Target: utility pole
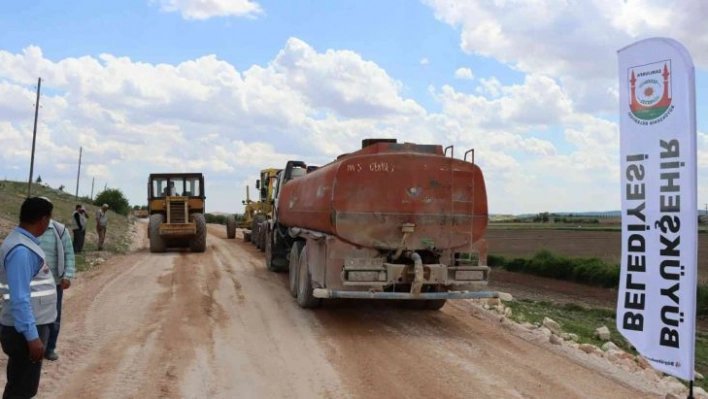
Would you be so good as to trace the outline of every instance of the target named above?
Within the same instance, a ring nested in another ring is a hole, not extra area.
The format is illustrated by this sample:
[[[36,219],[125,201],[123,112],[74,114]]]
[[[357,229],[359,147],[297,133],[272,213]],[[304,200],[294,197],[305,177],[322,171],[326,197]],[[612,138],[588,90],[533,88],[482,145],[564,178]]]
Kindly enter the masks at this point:
[[[80,172],[81,168],[82,152],[82,147],[80,147],[80,153],[79,158],[77,176],[76,187],[76,191],[75,195],[77,199],[78,197],[79,186]]]
[[[95,177],[93,177],[92,180],[91,193],[91,197],[90,195],[91,200],[93,200],[93,196],[94,188]]]
[[[36,137],[38,117],[39,104],[41,83],[41,76],[38,80],[36,96],[35,111],[34,121],[33,136],[32,144],[31,159],[30,172],[28,184],[28,193],[27,195],[28,199],[31,195],[31,193],[33,174],[34,159],[35,151]]]

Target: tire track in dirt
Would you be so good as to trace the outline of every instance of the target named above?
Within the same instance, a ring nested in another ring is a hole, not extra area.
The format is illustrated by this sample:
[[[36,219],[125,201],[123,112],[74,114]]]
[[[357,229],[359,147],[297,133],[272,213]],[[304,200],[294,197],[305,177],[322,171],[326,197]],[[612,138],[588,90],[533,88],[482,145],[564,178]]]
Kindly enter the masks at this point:
[[[439,312],[409,310],[390,302],[337,300],[327,302],[323,308],[312,311],[303,310],[303,317],[315,317],[313,330],[347,387],[347,392],[356,397],[410,398],[414,397],[479,398],[610,398],[659,397],[642,388],[645,380],[605,370],[606,365],[588,363],[587,359],[577,358],[559,352],[547,342],[537,342],[499,327],[488,314],[464,301],[451,301]],[[281,305],[286,307],[294,303],[287,290],[287,274],[268,273],[268,284],[279,285],[278,292],[272,292],[275,297],[286,296]],[[263,271],[263,254],[252,246],[237,239],[235,245],[229,248],[230,257],[252,255]],[[577,382],[576,376],[582,376],[583,381]]]
[[[267,272],[262,264],[231,242],[209,235],[207,252],[201,254],[177,251],[151,255],[146,249],[145,229],[138,228],[138,252],[113,258],[99,268],[80,275],[66,293],[58,362],[45,364],[38,398],[157,398],[320,397],[345,398],[339,378],[311,333],[315,322],[291,302],[285,292],[280,293],[280,277]]]
[[[459,398],[585,398],[589,399],[608,398],[662,397],[642,388],[645,382],[642,378],[604,371],[602,365],[588,366],[584,358],[569,359],[568,354],[556,352],[547,341],[543,343],[524,339],[497,325],[482,311],[463,301],[446,305],[439,313],[402,309],[396,306],[352,301],[316,311],[327,332],[326,337],[330,355],[351,392],[360,398],[379,397],[393,398],[432,397]]]
[[[317,318],[321,327],[317,334],[331,361],[344,379],[349,392],[356,397],[410,398],[414,397],[479,398],[612,398],[661,397],[644,388],[645,381],[641,377],[615,373],[619,370],[608,370],[606,365],[563,352],[547,342],[540,342],[499,326],[488,314],[464,301],[450,301],[440,312],[405,309],[394,303],[379,301],[329,301],[322,309],[306,312]],[[247,243],[241,243],[236,245],[262,262],[263,255]],[[271,273],[271,281],[279,283],[281,292],[287,292],[287,280],[283,275]]]
[[[229,311],[234,322],[230,329],[230,334],[221,336],[224,353],[229,349],[233,355],[230,359],[224,358],[225,368],[240,371],[232,376],[234,389],[230,391],[224,391],[224,397],[266,397],[301,398],[318,397],[345,398],[349,396],[347,392],[341,389],[341,382],[322,350],[319,340],[321,329],[315,318],[297,307],[284,287],[284,276],[266,271],[261,252],[251,253],[249,246],[238,235],[236,240],[221,239],[215,243],[214,253],[230,278],[223,283],[234,290],[231,297],[242,298],[233,303]],[[220,294],[226,294],[228,290],[222,290]],[[220,231],[212,235],[222,235]]]
[[[124,372],[128,363],[137,373],[149,367],[141,353],[145,349],[128,344],[129,340],[121,338],[123,328],[135,333],[131,340],[140,343],[145,342],[155,329],[155,325],[145,322],[142,329],[135,328],[142,318],[132,316],[130,312],[140,315],[149,303],[151,292],[142,291],[134,292],[129,295],[114,295],[122,290],[128,288],[155,273],[161,273],[161,266],[151,268],[143,250],[124,257],[113,258],[99,268],[81,275],[65,293],[62,329],[58,344],[59,362],[44,362],[39,398],[50,392],[52,397],[81,397],[82,392],[103,391],[114,382],[121,384],[132,378]],[[142,235],[137,239],[142,242]]]
[[[160,283],[171,288],[156,304],[165,303],[169,304],[163,317],[157,351],[159,355],[155,360],[157,381],[144,380],[143,386],[138,390],[148,397],[163,397],[167,398],[182,397],[180,382],[193,364],[204,352],[207,363],[200,365],[209,370],[217,370],[209,359],[215,358],[213,334],[216,328],[224,325],[225,312],[220,304],[216,303],[213,296],[220,274],[214,266],[210,254],[200,254],[182,253],[176,261],[170,279],[162,278]],[[215,392],[214,379],[209,375],[197,382],[191,381],[187,389],[209,397]]]
[[[122,264],[105,264],[95,273],[97,277],[89,278],[89,292],[77,292],[77,299],[67,298],[65,306],[67,316],[63,324],[59,345],[67,348],[58,362],[45,369],[40,392],[53,392],[49,397],[72,398],[84,397],[119,398],[168,398],[189,396],[181,393],[183,377],[196,362],[201,362],[200,368],[210,371],[219,371],[210,361],[215,357],[214,350],[213,329],[225,323],[225,312],[214,296],[221,279],[221,271],[217,269],[211,255],[176,251],[160,254],[151,254],[144,249],[122,259]],[[186,390],[197,393],[196,397],[210,396],[215,391],[212,386],[217,379],[204,376],[197,381],[191,380]],[[87,309],[82,314],[81,308],[76,309],[76,300]]]
[[[642,378],[610,369],[600,361],[539,340],[528,332],[503,323],[466,301],[451,301],[440,311],[409,310],[387,303],[368,301],[331,301],[316,311],[298,308],[287,289],[287,275],[266,271],[262,253],[250,244],[222,238],[223,226],[210,226],[207,253],[172,252],[152,255],[144,249],[126,256],[114,258],[96,270],[81,275],[67,293],[58,362],[45,364],[39,398],[224,398],[406,398],[429,397],[462,398],[657,398]]]
[[[85,312],[82,324],[85,334],[81,342],[93,342],[92,347],[87,348],[92,354],[83,360],[80,365],[70,368],[72,375],[68,376],[68,384],[55,397],[73,398],[84,397],[141,397],[138,387],[143,379],[148,378],[154,370],[154,358],[158,356],[156,342],[160,339],[159,334],[166,308],[156,306],[164,292],[158,284],[159,279],[171,273],[172,264],[177,255],[172,254],[153,260],[148,253],[143,251],[137,254],[138,260],[106,283],[98,294],[92,298],[91,304]],[[71,334],[71,328],[62,328],[63,334],[59,341]],[[104,265],[103,267],[121,267],[134,259],[128,258],[120,265]],[[56,364],[64,369],[66,360],[62,357]],[[71,301],[67,301],[67,313],[72,311]]]

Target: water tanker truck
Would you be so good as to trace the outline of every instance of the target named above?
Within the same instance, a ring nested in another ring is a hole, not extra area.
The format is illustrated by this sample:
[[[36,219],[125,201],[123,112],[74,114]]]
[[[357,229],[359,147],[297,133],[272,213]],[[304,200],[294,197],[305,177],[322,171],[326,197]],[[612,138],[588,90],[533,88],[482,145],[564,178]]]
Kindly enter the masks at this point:
[[[306,308],[317,307],[325,298],[345,298],[406,300],[417,308],[440,309],[448,299],[497,297],[496,293],[479,290],[487,285],[490,270],[486,263],[486,246],[484,238],[488,222],[486,190],[482,171],[474,162],[474,151],[467,151],[462,159],[454,158],[452,146],[399,143],[394,139],[364,139],[360,150],[340,156],[331,163],[311,169],[303,161],[288,161],[275,180],[273,216],[263,223],[266,267],[272,271],[289,271],[290,292],[300,306]]]

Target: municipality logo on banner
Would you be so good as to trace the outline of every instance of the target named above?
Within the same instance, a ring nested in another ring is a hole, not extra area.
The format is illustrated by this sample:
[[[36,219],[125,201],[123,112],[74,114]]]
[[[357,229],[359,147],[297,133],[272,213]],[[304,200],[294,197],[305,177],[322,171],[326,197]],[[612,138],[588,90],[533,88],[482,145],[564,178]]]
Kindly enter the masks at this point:
[[[630,99],[630,109],[633,120],[640,125],[644,125],[661,122],[670,114],[673,109],[671,105],[671,59],[645,65],[637,66],[630,68],[627,84],[629,85]]]
[[[681,44],[671,39],[655,38],[637,42],[619,51],[620,103],[620,149],[622,216],[622,255],[617,310],[617,329],[658,370],[686,380],[694,380],[695,325],[697,277],[697,171],[694,68],[691,57]]]

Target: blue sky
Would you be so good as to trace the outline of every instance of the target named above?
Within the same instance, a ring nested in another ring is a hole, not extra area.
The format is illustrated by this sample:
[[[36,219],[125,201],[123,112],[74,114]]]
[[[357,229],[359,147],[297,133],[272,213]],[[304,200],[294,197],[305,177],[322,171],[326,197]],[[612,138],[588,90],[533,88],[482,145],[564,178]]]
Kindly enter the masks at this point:
[[[78,148],[84,146],[85,164],[81,188],[89,187],[92,177],[113,187],[120,187],[134,204],[144,203],[143,181],[149,171],[200,168],[206,173],[214,211],[236,211],[246,185],[252,183],[259,169],[296,156],[319,164],[356,148],[362,138],[379,135],[476,149],[487,179],[491,212],[501,213],[619,209],[616,50],[634,40],[657,35],[678,38],[690,49],[697,64],[699,148],[700,169],[708,166],[704,114],[708,107],[703,97],[707,86],[705,39],[692,33],[701,26],[690,3],[671,10],[686,21],[682,24],[669,24],[644,9],[663,10],[661,2],[651,1],[642,8],[629,1],[613,11],[602,1],[590,1],[578,7],[529,3],[520,6],[452,0],[330,1],[173,0],[77,1],[34,1],[6,3],[0,17],[0,82],[5,102],[0,101],[0,139],[22,144],[0,156],[0,164],[12,178],[26,179],[27,143],[31,141],[33,83],[40,74],[44,78],[39,149],[52,155],[39,158],[36,168],[50,185],[72,187]],[[468,80],[456,77],[457,68],[469,68]],[[246,15],[238,10],[256,6],[263,12]],[[29,109],[16,101],[19,96],[29,99]],[[167,155],[176,153],[189,162],[178,162]]]
[[[429,7],[412,0],[393,0],[384,2],[372,0],[333,2],[295,1],[260,1],[267,14],[259,19],[218,17],[203,21],[185,21],[177,13],[161,13],[157,4],[149,4],[144,0],[128,0],[117,2],[100,2],[85,0],[62,3],[45,1],[11,2],[6,12],[0,14],[0,41],[6,51],[19,52],[29,44],[40,45],[46,57],[53,60],[105,53],[130,57],[133,61],[173,64],[212,53],[243,71],[254,64],[266,64],[275,56],[289,37],[298,37],[322,52],[328,49],[347,49],[357,52],[365,59],[374,61],[396,79],[405,83],[404,94],[414,98],[432,111],[439,108],[429,95],[427,87],[454,83],[453,72],[459,67],[473,67],[476,77],[496,77],[508,84],[522,82],[523,75],[492,59],[466,54],[460,50],[459,31],[436,20]],[[430,62],[422,66],[421,59],[426,59]]]

